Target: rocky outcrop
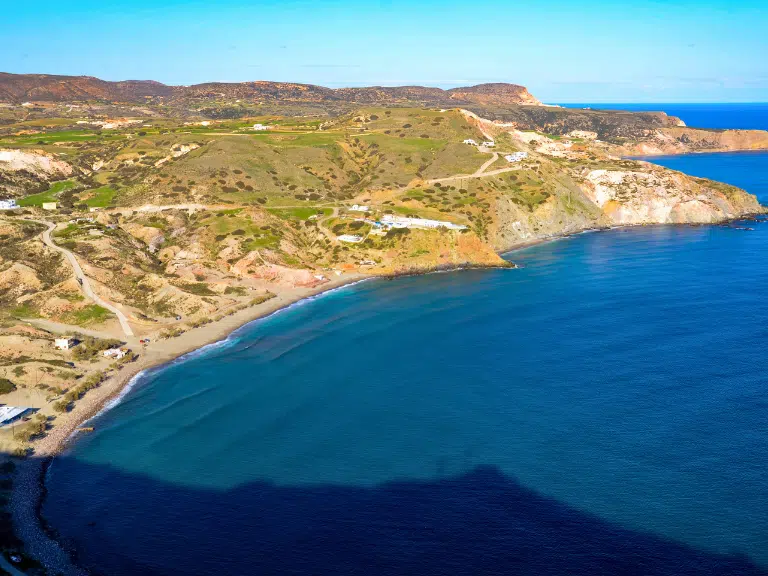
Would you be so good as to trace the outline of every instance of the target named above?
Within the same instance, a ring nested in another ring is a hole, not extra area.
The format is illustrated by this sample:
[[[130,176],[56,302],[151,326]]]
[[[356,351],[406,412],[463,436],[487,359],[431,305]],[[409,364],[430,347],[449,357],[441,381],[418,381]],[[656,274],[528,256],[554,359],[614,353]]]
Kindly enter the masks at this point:
[[[768,131],[756,130],[711,130],[677,127],[650,131],[636,140],[621,146],[617,153],[625,155],[644,155],[681,154],[693,152],[709,152],[763,150],[768,149]]]
[[[700,179],[695,179],[671,170],[655,169],[648,167],[647,171],[593,170],[586,175],[584,189],[587,195],[605,214],[613,224],[622,225],[684,223],[713,223],[750,213],[760,212],[761,208],[754,197],[736,188]]]
[[[74,171],[72,166],[43,151],[35,150],[29,151],[0,149],[0,198],[9,197],[17,197],[31,191],[45,189],[48,182],[66,178],[72,175]]]

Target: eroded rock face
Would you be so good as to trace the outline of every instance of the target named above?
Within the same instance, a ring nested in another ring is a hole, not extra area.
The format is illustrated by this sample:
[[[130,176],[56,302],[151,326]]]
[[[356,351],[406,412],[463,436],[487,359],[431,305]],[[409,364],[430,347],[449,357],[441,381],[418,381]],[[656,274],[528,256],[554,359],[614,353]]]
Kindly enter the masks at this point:
[[[65,162],[56,159],[52,156],[41,152],[28,152],[20,150],[8,150],[0,149],[0,169],[11,171],[27,170],[27,171],[47,173],[59,173],[65,176],[71,175],[73,170],[71,166]]]
[[[253,251],[232,266],[232,272],[242,277],[248,277],[266,282],[270,284],[287,288],[314,286],[322,283],[311,270],[303,269],[295,269],[265,262],[258,252]]]
[[[623,145],[620,149],[620,155],[643,155],[676,154],[694,152],[740,150],[763,150],[768,149],[768,132],[760,130],[726,130],[720,131],[701,129],[688,128],[683,126],[678,126],[648,131],[644,136],[631,143]]]
[[[0,149],[0,182],[2,186],[0,190],[5,196],[18,197],[32,190],[40,189],[41,185],[51,181],[70,177],[74,171],[73,167],[64,161],[58,160],[55,156],[39,151],[29,151]]]
[[[593,170],[586,175],[584,192],[608,217],[613,224],[709,223],[735,217],[749,210],[747,206],[717,189],[706,185],[705,181],[698,181],[670,171],[647,171]],[[755,203],[754,210],[760,207]]]

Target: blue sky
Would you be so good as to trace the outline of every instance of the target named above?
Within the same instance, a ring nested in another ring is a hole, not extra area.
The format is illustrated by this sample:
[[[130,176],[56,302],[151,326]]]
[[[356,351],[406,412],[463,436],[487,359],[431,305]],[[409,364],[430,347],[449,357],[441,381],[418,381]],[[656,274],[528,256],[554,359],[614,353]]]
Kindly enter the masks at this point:
[[[283,1],[81,0],[6,2],[0,22],[0,71],[20,73],[86,74],[106,79],[153,79],[174,85],[213,81],[279,80],[337,86],[418,84],[445,87],[491,82],[511,82],[526,85],[534,95],[547,102],[703,102],[768,101],[768,12],[764,0],[628,1],[442,1]]]

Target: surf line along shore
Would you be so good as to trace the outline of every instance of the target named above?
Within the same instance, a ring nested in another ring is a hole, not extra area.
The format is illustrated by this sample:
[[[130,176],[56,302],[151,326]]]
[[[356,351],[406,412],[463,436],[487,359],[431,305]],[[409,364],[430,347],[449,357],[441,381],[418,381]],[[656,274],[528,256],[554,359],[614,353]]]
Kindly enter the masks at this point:
[[[120,395],[127,385],[142,372],[167,363],[212,344],[223,341],[236,330],[251,322],[264,318],[301,301],[370,278],[366,274],[354,273],[331,279],[328,283],[312,288],[295,288],[279,292],[275,297],[259,305],[245,309],[199,328],[192,329],[176,337],[158,342],[143,350],[138,360],[126,366],[80,399],[71,411],[57,416],[55,425],[46,436],[34,442],[34,455],[18,462],[10,500],[10,510],[14,527],[27,552],[43,564],[52,574],[81,575],[86,573],[74,564],[69,555],[45,530],[39,516],[45,490],[44,474],[50,461],[63,450],[78,426],[99,413],[111,401]]]

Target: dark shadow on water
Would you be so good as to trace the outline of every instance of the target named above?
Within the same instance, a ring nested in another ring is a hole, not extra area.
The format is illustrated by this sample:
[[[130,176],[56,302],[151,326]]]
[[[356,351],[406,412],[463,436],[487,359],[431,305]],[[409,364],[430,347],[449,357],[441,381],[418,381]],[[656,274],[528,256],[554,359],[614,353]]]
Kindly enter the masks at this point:
[[[570,575],[624,574],[651,575],[707,575],[768,574],[745,557],[714,554],[651,535],[622,528],[534,492],[494,467],[480,467],[460,476],[436,480],[394,482],[370,488],[340,486],[286,487],[258,481],[225,491],[192,488],[159,482],[149,478],[62,457],[53,464],[56,483],[76,484],[81,495],[71,500],[64,494],[50,493],[44,511],[54,523],[66,515],[68,521],[60,526],[64,541],[73,535],[91,543],[79,560],[101,574],[274,574],[459,575],[463,574]],[[109,500],[98,498],[108,485]]]

